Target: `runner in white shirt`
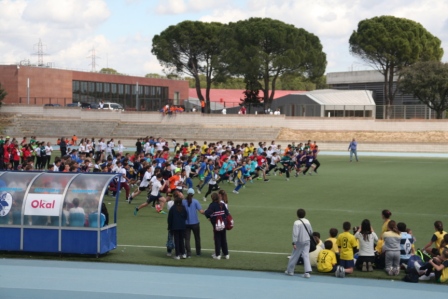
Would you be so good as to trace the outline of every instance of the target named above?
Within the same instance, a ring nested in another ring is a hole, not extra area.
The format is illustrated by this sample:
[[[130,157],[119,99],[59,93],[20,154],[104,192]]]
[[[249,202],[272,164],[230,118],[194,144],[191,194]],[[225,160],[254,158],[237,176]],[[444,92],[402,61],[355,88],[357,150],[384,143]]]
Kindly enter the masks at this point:
[[[207,196],[213,192],[211,191],[219,190],[219,187],[217,183],[220,177],[218,173],[219,172],[219,168],[215,168],[213,173],[212,176],[208,182],[208,190],[203,199],[205,202],[207,197]]]
[[[47,164],[46,167],[48,168],[50,164],[51,156],[53,150],[50,142],[47,142],[46,147],[45,145],[46,159]]]
[[[117,144],[118,148],[118,152],[121,156],[122,155],[124,150],[126,147],[124,147],[124,145],[120,142],[122,141],[118,140],[118,146]]]
[[[112,148],[111,143],[114,144],[112,143],[114,142],[111,141],[107,142],[105,150],[106,156],[107,159],[110,155],[111,157],[113,156],[112,153],[113,146]]]
[[[107,147],[107,145],[104,141],[104,139],[100,139],[102,140],[99,142],[100,149],[102,153],[104,153]]]
[[[277,168],[277,164],[281,159],[279,155],[275,152],[273,152],[271,157],[269,165],[269,169],[266,171],[266,175],[268,175],[271,170],[274,169],[274,175],[278,175],[276,174]]]
[[[129,179],[128,179],[126,175],[126,171],[125,167],[127,164],[128,163],[124,163],[123,166],[121,161],[117,161],[117,165],[116,163],[117,168],[116,173],[122,174],[121,175],[120,189],[123,188],[125,189],[126,193],[126,198],[129,198],[130,194],[130,188],[128,184]]]
[[[151,153],[150,152],[150,150],[151,146],[149,141],[147,141],[143,146],[143,150],[145,154]]]
[[[78,150],[80,154],[84,154],[86,151],[86,147],[84,142],[83,142],[79,145]]]
[[[134,213],[135,217],[136,216],[139,210],[147,206],[154,201],[159,201],[160,203],[160,209],[159,213],[162,214],[166,214],[166,213],[163,209],[166,202],[165,198],[161,196],[160,192],[165,186],[167,182],[161,183],[163,178],[161,174],[159,173],[155,176],[156,180],[150,180],[152,181],[151,186],[151,192],[146,202],[135,208]]]
[[[90,155],[93,149],[93,146],[90,140],[88,140],[85,146],[85,151],[87,156],[91,156]]]
[[[150,166],[148,165],[145,166],[146,171],[142,179],[138,189],[133,192],[127,200],[129,204],[131,203],[134,197],[138,196],[142,192],[146,190],[150,183],[150,180],[153,175],[150,170],[151,170]]]

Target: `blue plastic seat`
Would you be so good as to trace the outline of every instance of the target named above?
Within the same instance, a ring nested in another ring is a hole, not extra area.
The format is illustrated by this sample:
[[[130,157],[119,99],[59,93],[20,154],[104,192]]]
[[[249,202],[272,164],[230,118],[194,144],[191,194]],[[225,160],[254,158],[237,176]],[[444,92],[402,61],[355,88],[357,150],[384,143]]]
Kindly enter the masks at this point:
[[[98,226],[98,213],[96,212],[89,214],[89,226],[92,227],[96,227],[96,228],[100,227],[104,227],[106,217],[105,216],[102,212],[100,215],[100,222],[101,226]]]
[[[13,225],[21,225],[21,211],[15,211],[12,213],[13,221]]]
[[[83,213],[70,213],[69,222],[69,226],[72,227],[84,227],[85,221],[85,214]]]
[[[9,215],[4,216],[0,217],[0,224],[8,224],[9,222]]]

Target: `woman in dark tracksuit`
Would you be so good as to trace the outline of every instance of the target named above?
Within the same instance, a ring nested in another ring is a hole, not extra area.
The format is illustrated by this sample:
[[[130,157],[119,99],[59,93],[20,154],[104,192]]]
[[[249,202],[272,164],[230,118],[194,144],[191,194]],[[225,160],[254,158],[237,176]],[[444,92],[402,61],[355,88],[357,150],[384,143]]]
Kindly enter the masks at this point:
[[[227,220],[227,216],[229,213],[227,209],[224,204],[220,203],[218,193],[212,193],[211,196],[212,202],[204,213],[207,218],[209,218],[211,223],[213,227],[215,247],[215,253],[211,256],[215,259],[221,259],[221,248],[222,252],[224,258],[228,259],[230,258],[228,250],[226,235],[226,231],[225,227],[221,230],[216,230],[216,223],[218,218],[222,218],[224,225]]]
[[[176,196],[174,201],[174,205],[170,209],[168,215],[168,230],[172,233],[174,241],[175,247],[175,254],[174,259],[186,258],[185,248],[184,244],[186,227],[186,222],[188,215],[187,211],[182,203],[182,197]]]

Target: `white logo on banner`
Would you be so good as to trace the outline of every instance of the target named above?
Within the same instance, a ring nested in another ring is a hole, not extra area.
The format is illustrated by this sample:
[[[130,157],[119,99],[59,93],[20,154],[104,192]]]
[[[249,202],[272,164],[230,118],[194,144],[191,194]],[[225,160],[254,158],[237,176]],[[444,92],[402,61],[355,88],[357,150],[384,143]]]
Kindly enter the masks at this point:
[[[40,216],[59,216],[60,208],[63,201],[63,196],[59,194],[42,194],[30,193],[27,197],[25,205],[25,215]]]
[[[10,193],[7,193],[5,192],[0,195],[0,217],[2,217],[8,215],[12,205],[12,197]]]

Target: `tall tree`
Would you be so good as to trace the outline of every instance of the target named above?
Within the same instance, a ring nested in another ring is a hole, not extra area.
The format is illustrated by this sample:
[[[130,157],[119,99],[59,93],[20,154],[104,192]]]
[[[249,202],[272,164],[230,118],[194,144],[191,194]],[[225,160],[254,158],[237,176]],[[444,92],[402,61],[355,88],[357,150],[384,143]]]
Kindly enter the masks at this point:
[[[7,94],[8,94],[3,87],[1,83],[0,84],[0,108],[1,106],[3,101]]]
[[[315,78],[323,75],[326,67],[326,55],[322,50],[322,46],[318,37],[306,31],[280,21],[267,18],[252,18],[229,24],[226,41],[227,46],[224,58],[230,72],[234,75],[248,77],[256,77],[261,81],[265,108],[270,107],[275,94],[277,80],[283,73],[301,74],[308,78]]]
[[[386,100],[387,110],[387,118],[390,118],[394,99],[398,88],[401,77],[400,71],[404,68],[418,61],[423,61],[434,60],[439,61],[443,55],[443,50],[441,47],[441,41],[430,33],[420,24],[411,20],[389,16],[382,16],[359,21],[357,30],[353,32],[349,40],[349,44],[350,52],[375,68],[384,76],[384,92]]]
[[[185,21],[176,25],[170,26],[158,35],[153,38],[152,52],[163,66],[171,73],[186,74],[193,77],[195,81],[195,86],[199,100],[206,103],[206,111],[210,112],[210,89],[213,82],[219,81],[222,77],[219,66],[222,45],[221,34],[224,25],[220,23],[206,23],[198,21]],[[204,75],[206,83],[206,91],[205,98],[202,93],[200,75]]]
[[[259,90],[261,89],[261,85],[257,78],[246,78],[245,80],[246,84],[246,88],[244,92],[243,91],[244,98],[239,100],[241,100],[241,101],[240,105],[249,107],[248,108],[248,113],[250,114],[252,106],[253,107],[260,107],[263,105],[262,102],[262,97],[259,96]]]
[[[436,112],[436,117],[439,119],[443,118],[444,111],[448,110],[448,63],[444,63],[436,61],[428,61],[424,62],[419,62],[412,65],[402,71],[402,77],[400,85],[400,89],[405,93],[413,94],[417,98],[423,103]]]

